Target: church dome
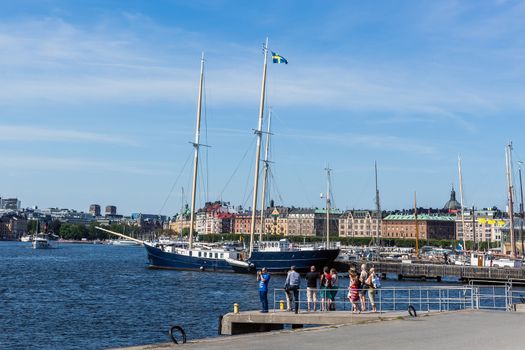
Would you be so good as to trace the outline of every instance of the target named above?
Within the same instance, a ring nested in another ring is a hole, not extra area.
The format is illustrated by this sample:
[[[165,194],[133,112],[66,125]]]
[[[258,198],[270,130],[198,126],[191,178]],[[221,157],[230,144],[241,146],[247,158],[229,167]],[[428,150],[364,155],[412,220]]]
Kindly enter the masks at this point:
[[[448,211],[449,213],[453,213],[458,211],[461,209],[461,205],[460,204],[456,199],[456,195],[453,185],[452,187],[449,201],[446,202],[443,209]]]

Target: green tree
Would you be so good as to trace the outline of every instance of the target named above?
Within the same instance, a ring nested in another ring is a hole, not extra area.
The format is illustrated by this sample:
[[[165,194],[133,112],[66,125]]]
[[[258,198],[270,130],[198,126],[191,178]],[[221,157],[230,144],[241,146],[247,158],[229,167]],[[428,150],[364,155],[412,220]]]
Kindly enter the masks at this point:
[[[29,234],[33,234],[36,233],[37,221],[35,220],[28,220],[27,223],[27,231]]]
[[[57,234],[60,232],[60,228],[62,224],[59,220],[55,219],[49,224],[48,228],[48,232],[53,232],[51,233]]]

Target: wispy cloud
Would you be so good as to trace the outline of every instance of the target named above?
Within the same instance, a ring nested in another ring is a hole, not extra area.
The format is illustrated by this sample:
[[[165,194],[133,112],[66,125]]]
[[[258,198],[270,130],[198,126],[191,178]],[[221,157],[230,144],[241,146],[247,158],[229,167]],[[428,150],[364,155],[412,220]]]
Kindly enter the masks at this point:
[[[58,169],[61,173],[68,172],[93,172],[98,174],[107,172],[116,173],[125,173],[139,175],[155,175],[169,173],[161,168],[163,164],[146,164],[117,161],[106,161],[102,160],[67,157],[39,156],[15,155],[0,155],[0,161],[3,165],[3,168],[9,171],[32,170],[51,170],[56,172]]]
[[[298,133],[280,133],[277,135],[300,140],[311,140],[321,142],[327,144],[334,144],[340,146],[345,146],[349,147],[354,146],[393,151],[409,152],[427,155],[436,153],[435,147],[424,142],[395,136],[385,135],[365,134],[343,133],[333,134],[317,132],[313,133],[309,131]]]
[[[56,103],[119,102],[139,103],[153,101],[193,104],[195,100],[199,60],[179,55],[191,46],[197,58],[197,46],[214,48],[209,65],[207,80],[208,91],[216,105],[236,107],[258,104],[260,69],[260,56],[258,50],[226,42],[219,44],[206,42],[205,38],[193,33],[173,29],[171,33],[179,39],[176,44],[154,46],[136,32],[105,27],[81,28],[58,18],[1,24],[0,47],[3,52],[0,62],[9,68],[0,91],[0,104],[52,102]],[[271,73],[269,95],[272,102],[281,106],[332,108],[356,111],[387,111],[391,113],[405,113],[409,119],[416,114],[430,116],[420,121],[446,120],[455,122],[462,128],[472,129],[472,125],[460,116],[466,113],[473,115],[489,112],[493,113],[510,108],[525,110],[522,88],[481,84],[479,80],[470,81],[436,62],[405,64],[399,62],[365,63],[341,58],[335,53],[326,52],[316,55],[316,60],[297,61],[290,57],[290,65]],[[131,18],[138,18],[138,28],[154,28],[158,31],[168,30],[135,14]],[[231,57],[231,46],[236,46],[235,52],[244,58]],[[480,72],[469,72],[473,77]],[[196,71],[187,68],[193,65]],[[196,37],[197,42],[188,39]]]
[[[51,128],[47,127],[24,126],[16,125],[0,125],[0,135],[2,135],[0,142],[9,141],[38,142],[84,142],[93,143],[114,144],[128,146],[138,146],[138,143],[133,140],[117,135],[111,135],[107,134],[84,131]]]

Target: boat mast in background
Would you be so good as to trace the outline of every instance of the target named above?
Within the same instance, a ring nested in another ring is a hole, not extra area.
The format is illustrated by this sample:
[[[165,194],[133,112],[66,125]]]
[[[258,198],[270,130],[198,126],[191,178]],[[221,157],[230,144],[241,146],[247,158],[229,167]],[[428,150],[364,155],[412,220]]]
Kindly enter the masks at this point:
[[[511,257],[515,257],[516,255],[515,247],[514,226],[513,197],[513,191],[514,191],[513,187],[512,166],[512,153],[513,145],[512,147],[512,140],[506,147],[506,173],[507,177],[508,197],[508,210],[510,230]]]
[[[376,212],[377,216],[376,231],[376,236],[377,242],[375,243],[379,246],[381,246],[380,230],[380,226],[382,221],[382,215],[380,205],[380,200],[378,187],[377,166],[377,161],[375,161],[375,176],[376,196],[375,200],[376,202]]]
[[[194,161],[193,178],[192,187],[191,208],[190,217],[189,240],[189,249],[192,249],[193,242],[194,224],[195,218],[196,190],[197,183],[198,161],[200,142],[200,130],[201,116],[202,102],[204,70],[204,53],[202,53],[199,89],[196,124],[195,138],[195,142],[193,143],[194,151]]]
[[[265,156],[263,161],[264,163],[263,183],[261,199],[261,204],[260,227],[260,232],[259,241],[263,241],[263,236],[265,229],[265,206],[266,190],[268,179],[269,163],[270,163],[268,159],[269,155],[270,136],[271,118],[272,110],[270,106],[269,111],[268,122],[266,138],[265,151]]]
[[[261,144],[262,130],[263,117],[264,111],[264,107],[266,84],[267,61],[268,49],[268,38],[266,38],[265,44],[263,48],[264,55],[263,74],[261,90],[260,107],[259,111],[258,128],[254,132],[257,136],[256,156],[255,169],[254,183],[253,190],[252,213],[251,222],[250,235],[249,258],[253,252],[255,227],[258,188],[260,155]]]
[[[459,174],[460,190],[461,214],[462,232],[462,236],[463,244],[462,249],[466,251],[465,238],[466,234],[465,229],[464,212],[463,191],[462,171],[462,167],[461,158],[459,154],[458,157],[458,168]]]
[[[521,252],[522,256],[525,256],[524,242],[523,231],[524,211],[523,193],[522,178],[521,166],[523,163],[523,161],[518,161],[519,169],[520,192],[521,197],[520,206],[520,234],[521,248]]]
[[[416,192],[414,192],[414,211],[415,231],[416,238],[415,245],[415,249],[416,257],[420,258],[419,257],[419,231],[417,215],[417,203]]]
[[[326,249],[328,249],[330,242],[330,221],[331,199],[331,169],[327,163],[327,167],[325,169],[327,173],[327,183],[326,204],[326,222],[327,220],[326,227]]]

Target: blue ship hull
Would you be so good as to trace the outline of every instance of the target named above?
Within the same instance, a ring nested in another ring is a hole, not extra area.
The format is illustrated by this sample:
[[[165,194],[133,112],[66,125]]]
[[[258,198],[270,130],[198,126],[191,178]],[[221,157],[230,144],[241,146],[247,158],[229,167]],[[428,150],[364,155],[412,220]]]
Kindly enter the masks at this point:
[[[320,272],[324,266],[329,266],[335,259],[339,255],[340,249],[322,249],[320,250],[305,250],[272,252],[264,251],[265,252],[254,251],[251,256],[247,261],[247,267],[236,266],[232,266],[236,273],[252,273],[265,267],[272,273],[286,273],[293,264],[298,272],[308,272],[313,264]]]
[[[213,259],[182,255],[180,254],[165,252],[158,248],[145,244],[148,255],[149,264],[149,268],[159,269],[189,270],[219,272],[234,272],[232,266],[222,259]]]

